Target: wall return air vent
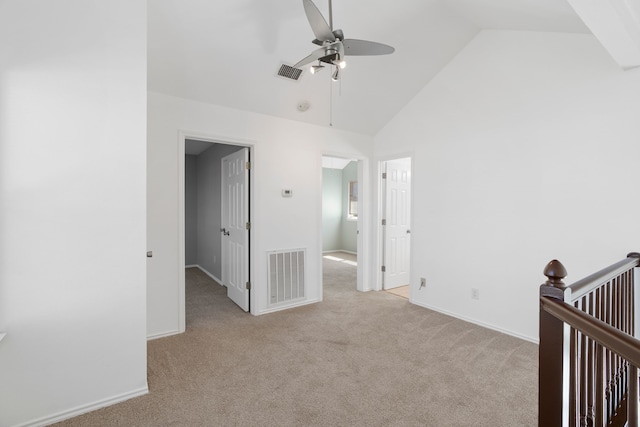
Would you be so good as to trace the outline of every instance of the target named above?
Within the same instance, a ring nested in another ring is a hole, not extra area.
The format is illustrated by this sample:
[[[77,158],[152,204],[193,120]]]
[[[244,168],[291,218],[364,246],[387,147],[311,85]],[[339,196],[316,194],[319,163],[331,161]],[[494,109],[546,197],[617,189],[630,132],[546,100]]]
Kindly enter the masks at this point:
[[[268,258],[268,277],[269,299],[269,306],[282,304],[305,298],[305,265],[306,249],[292,249],[294,250],[275,251],[267,252]]]

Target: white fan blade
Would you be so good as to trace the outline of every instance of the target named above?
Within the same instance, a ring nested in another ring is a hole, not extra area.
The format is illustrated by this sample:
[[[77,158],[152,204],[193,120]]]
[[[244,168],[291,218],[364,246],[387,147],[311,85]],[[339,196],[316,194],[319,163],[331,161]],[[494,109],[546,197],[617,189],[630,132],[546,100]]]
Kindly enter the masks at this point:
[[[344,54],[354,56],[378,55],[392,54],[395,50],[393,47],[380,43],[363,40],[353,39],[343,39],[344,50]]]
[[[313,32],[319,41],[335,41],[336,39],[331,29],[322,15],[312,0],[303,0],[303,4],[306,15]]]

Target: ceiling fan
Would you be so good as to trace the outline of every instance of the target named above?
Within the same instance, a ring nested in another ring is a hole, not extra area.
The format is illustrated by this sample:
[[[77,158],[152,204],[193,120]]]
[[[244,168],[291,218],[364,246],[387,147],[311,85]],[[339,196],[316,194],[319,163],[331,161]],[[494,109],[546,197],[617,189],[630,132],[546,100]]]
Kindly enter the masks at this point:
[[[322,47],[315,50],[309,55],[294,65],[295,68],[299,68],[310,63],[318,61],[317,65],[312,65],[310,70],[313,75],[324,67],[322,63],[336,66],[332,78],[335,81],[339,80],[340,70],[346,66],[344,56],[353,55],[353,56],[382,55],[393,53],[395,49],[393,47],[380,43],[370,41],[354,39],[345,39],[342,29],[333,30],[332,4],[332,0],[329,0],[329,25],[326,21],[321,13],[312,0],[303,0],[303,4],[306,15],[312,30],[316,38],[311,42]]]

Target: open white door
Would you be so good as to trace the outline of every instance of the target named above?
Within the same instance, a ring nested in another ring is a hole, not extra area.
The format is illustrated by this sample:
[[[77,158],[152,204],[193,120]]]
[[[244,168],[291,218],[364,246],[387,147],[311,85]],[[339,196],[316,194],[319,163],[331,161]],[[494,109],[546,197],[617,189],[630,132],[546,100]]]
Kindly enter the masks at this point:
[[[249,311],[249,193],[248,189],[249,177],[249,148],[244,148],[222,159],[222,180],[221,203],[222,207],[221,220],[222,243],[221,260],[222,284],[227,287],[227,296],[245,311]]]
[[[385,202],[384,251],[384,289],[390,289],[409,284],[410,280],[410,217],[411,173],[411,158],[386,161]]]

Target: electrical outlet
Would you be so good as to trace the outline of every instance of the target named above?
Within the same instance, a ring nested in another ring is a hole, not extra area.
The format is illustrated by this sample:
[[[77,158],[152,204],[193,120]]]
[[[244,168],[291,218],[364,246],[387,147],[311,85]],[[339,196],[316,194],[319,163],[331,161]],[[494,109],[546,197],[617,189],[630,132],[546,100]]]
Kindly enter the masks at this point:
[[[472,288],[471,291],[471,298],[475,300],[479,300],[480,296],[479,295],[479,289],[475,288]]]
[[[420,289],[426,287],[426,279],[424,278],[420,278]]]

